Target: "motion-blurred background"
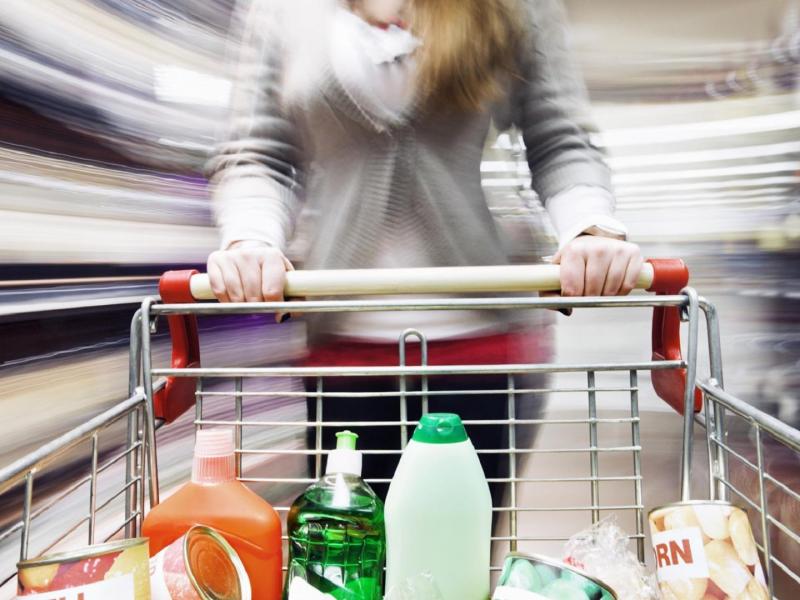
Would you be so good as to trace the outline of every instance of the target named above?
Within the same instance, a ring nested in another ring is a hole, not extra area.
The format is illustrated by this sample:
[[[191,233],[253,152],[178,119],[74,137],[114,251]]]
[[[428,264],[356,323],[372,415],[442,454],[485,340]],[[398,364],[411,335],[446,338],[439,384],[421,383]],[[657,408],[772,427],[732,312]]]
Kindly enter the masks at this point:
[[[201,266],[217,243],[202,166],[225,118],[230,89],[227,38],[235,10],[235,0],[4,0],[0,5],[0,461],[3,465],[105,408],[127,394],[127,335],[131,314],[144,296],[154,292],[156,275],[174,266]],[[596,142],[606,148],[615,174],[619,215],[648,256],[683,256],[692,268],[694,286],[720,306],[728,388],[795,426],[800,426],[796,400],[800,382],[800,283],[797,278],[800,243],[800,94],[796,88],[800,62],[800,2],[793,0],[566,0],[573,46],[585,75],[600,132]],[[513,134],[491,139],[483,168],[488,193],[521,258],[535,250],[528,234],[547,235],[546,219],[529,192],[518,140]],[[204,344],[216,363],[251,364],[285,360],[303,349],[299,329],[232,319],[207,332]],[[593,351],[575,339],[610,339],[640,359],[649,342],[617,323],[558,317],[558,354]],[[302,255],[302,235],[295,252]]]

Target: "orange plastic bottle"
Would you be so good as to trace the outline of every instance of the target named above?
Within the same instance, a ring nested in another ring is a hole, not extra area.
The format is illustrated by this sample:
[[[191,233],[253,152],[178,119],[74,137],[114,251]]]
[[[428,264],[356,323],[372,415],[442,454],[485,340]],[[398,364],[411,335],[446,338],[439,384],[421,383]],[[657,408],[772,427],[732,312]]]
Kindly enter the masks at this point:
[[[150,554],[154,555],[184,534],[192,525],[204,525],[219,531],[238,553],[250,578],[254,600],[281,600],[282,565],[281,526],[276,510],[235,478],[235,460],[233,431],[229,429],[210,429],[197,432],[191,481],[150,511],[144,520],[142,534],[150,539]]]

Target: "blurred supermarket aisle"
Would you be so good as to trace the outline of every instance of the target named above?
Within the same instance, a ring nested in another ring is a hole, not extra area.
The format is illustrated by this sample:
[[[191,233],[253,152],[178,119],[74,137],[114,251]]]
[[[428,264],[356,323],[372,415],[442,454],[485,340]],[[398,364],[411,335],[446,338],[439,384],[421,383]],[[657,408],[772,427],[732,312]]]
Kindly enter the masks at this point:
[[[233,17],[234,2],[205,3],[189,0],[136,4],[78,1],[58,36],[39,25],[60,15],[64,5],[50,0],[33,3],[15,0],[0,7],[2,61],[0,111],[6,124],[0,144],[0,212],[0,330],[9,342],[0,352],[0,394],[10,414],[18,414],[34,389],[40,410],[61,396],[57,386],[84,387],[87,393],[56,408],[73,419],[34,427],[37,441],[114,400],[123,389],[121,363],[97,368],[93,352],[123,347],[129,316],[139,298],[153,291],[152,277],[171,266],[200,265],[216,243],[201,166],[225,112],[229,84],[225,61],[225,36]],[[732,8],[726,2],[682,2],[678,7],[622,0],[602,4],[573,0],[566,3],[572,22],[570,36],[586,76],[599,133],[615,172],[619,214],[649,256],[684,256],[693,269],[695,285],[712,298],[736,298],[729,318],[745,326],[734,346],[751,349],[766,368],[736,367],[747,389],[759,390],[757,398],[792,418],[797,384],[791,368],[797,356],[797,283],[791,276],[800,238],[797,196],[800,122],[795,77],[798,61],[798,7],[789,0],[747,0]],[[535,198],[526,191],[528,180],[517,137],[504,135],[488,144],[483,170],[487,192],[517,259],[527,260],[549,249],[546,220]],[[52,389],[27,383],[36,372],[43,382],[59,382]],[[300,235],[293,254],[301,260],[304,237]]]

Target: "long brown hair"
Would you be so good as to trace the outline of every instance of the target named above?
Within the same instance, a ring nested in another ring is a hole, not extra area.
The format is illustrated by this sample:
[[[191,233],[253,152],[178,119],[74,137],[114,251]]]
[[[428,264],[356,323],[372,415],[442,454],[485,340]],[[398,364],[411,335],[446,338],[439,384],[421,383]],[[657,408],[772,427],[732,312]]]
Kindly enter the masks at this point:
[[[525,17],[520,0],[411,0],[411,14],[412,30],[424,43],[419,52],[419,68],[417,78],[417,93],[423,103],[437,107],[450,107],[465,110],[477,110],[499,94],[501,78],[514,72],[517,49],[524,33],[523,24]]]

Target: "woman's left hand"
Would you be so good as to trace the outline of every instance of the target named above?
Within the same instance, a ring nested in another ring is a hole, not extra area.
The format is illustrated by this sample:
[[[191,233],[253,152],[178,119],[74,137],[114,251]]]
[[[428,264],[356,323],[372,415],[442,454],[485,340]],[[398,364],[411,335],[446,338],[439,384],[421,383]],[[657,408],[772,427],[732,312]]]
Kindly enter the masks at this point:
[[[643,261],[639,247],[635,244],[612,238],[588,235],[583,235],[574,239],[562,248],[554,258],[554,262],[561,265],[560,279],[563,296],[608,296],[627,295],[635,286],[643,265]]]

